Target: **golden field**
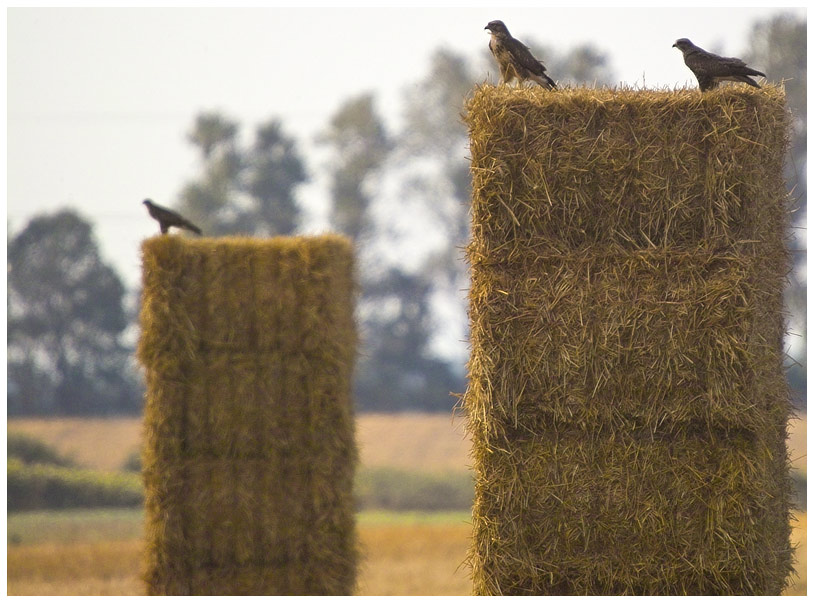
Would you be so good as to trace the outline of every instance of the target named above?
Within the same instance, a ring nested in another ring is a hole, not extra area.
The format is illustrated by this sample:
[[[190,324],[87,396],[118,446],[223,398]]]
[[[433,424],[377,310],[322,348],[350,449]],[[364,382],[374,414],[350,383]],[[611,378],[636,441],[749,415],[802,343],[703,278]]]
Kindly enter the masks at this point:
[[[469,441],[465,435],[463,418],[454,415],[415,413],[405,413],[392,415],[371,413],[358,416],[356,434],[362,465],[370,467],[382,466],[426,471],[449,470],[468,470]],[[74,459],[79,465],[102,470],[120,469],[130,455],[139,450],[141,439],[142,419],[137,418],[86,419],[75,418],[9,419],[8,432],[19,432],[33,436],[53,446],[59,452]]]
[[[8,518],[8,557],[7,578],[9,595],[138,595],[144,592],[139,578],[142,543],[141,532],[142,514],[140,510],[109,510],[97,512],[82,510],[15,514]],[[463,564],[469,545],[470,528],[466,511],[447,514],[395,514],[364,512],[359,515],[358,527],[363,556],[357,591],[358,595],[469,595],[470,587],[469,571]],[[464,433],[462,417],[413,413],[396,415],[368,414],[358,417],[357,432],[362,465],[370,467],[383,466],[423,471],[448,470],[468,471],[469,442]],[[140,419],[68,420],[9,420],[7,429],[34,435],[85,466],[102,469],[117,469],[139,447],[141,424]],[[793,520],[793,543],[797,546],[796,579],[785,595],[806,594],[806,513],[800,511]],[[791,422],[790,455],[797,472],[806,472],[806,417]]]

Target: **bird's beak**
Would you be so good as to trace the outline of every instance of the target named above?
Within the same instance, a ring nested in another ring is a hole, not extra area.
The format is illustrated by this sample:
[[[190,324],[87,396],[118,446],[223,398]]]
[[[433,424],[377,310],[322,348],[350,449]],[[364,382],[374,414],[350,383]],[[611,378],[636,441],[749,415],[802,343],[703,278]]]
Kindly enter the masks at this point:
[[[676,46],[675,42],[673,45],[672,43],[672,47],[676,47]]]

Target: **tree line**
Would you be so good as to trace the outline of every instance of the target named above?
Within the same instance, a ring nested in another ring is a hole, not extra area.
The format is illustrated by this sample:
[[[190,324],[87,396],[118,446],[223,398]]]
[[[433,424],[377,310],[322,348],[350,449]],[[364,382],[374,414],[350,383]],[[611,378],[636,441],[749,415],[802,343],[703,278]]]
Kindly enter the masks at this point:
[[[342,101],[315,141],[326,152],[330,227],[352,238],[356,247],[360,285],[357,314],[362,344],[355,379],[355,400],[360,411],[449,411],[465,388],[467,267],[462,257],[469,230],[470,180],[466,128],[460,118],[465,99],[487,71],[494,72],[487,49],[474,61],[447,49],[434,53],[425,77],[406,88],[401,125],[394,129],[381,118],[374,93],[366,92]],[[71,208],[34,218],[8,241],[8,415],[87,415],[141,412],[143,383],[123,334],[135,324],[135,309],[127,308],[125,287],[113,268],[102,261],[89,220]],[[240,124],[223,113],[205,112],[195,117],[187,138],[198,154],[200,173],[181,188],[175,208],[211,236],[241,234],[258,236],[293,235],[303,230],[305,219],[297,191],[312,178],[312,169],[280,119],[273,117],[255,127],[251,142],[241,145]],[[783,14],[754,25],[744,58],[775,78],[783,76],[793,117],[791,147],[786,176],[795,200],[796,224],[806,224],[806,22]],[[608,54],[587,43],[560,53],[553,48],[533,46],[534,54],[546,57],[550,73],[576,84],[613,86],[616,82]],[[792,315],[805,316],[806,283],[801,270],[793,271],[786,299]],[[805,369],[794,365],[788,371],[793,389],[805,390]],[[805,254],[794,254],[797,264],[805,263]]]

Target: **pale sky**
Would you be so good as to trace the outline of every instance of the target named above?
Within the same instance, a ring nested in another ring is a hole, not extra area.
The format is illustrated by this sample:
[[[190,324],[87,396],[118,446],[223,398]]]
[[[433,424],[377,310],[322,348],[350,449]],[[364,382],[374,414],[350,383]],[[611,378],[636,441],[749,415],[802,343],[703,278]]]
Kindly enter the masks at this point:
[[[199,111],[218,110],[239,123],[247,137],[258,123],[277,116],[288,134],[295,136],[315,181],[299,196],[316,217],[327,196],[320,179],[321,165],[310,156],[316,136],[344,100],[367,91],[375,92],[380,111],[394,128],[402,109],[401,93],[427,73],[433,51],[441,47],[477,58],[488,44],[486,22],[500,17],[520,40],[566,48],[590,41],[607,53],[620,83],[651,87],[694,85],[695,81],[672,42],[686,36],[702,47],[731,56],[743,54],[752,23],[787,9],[805,17],[805,8],[511,8],[459,7],[455,8],[258,8],[246,9],[182,8],[7,9],[7,218],[12,232],[18,231],[34,214],[74,205],[93,221],[104,259],[112,263],[131,289],[140,279],[139,243],[158,230],[140,202],[147,196],[164,205],[173,205],[182,186],[197,174],[196,152],[184,138]],[[780,80],[786,74],[767,74],[771,80]]]

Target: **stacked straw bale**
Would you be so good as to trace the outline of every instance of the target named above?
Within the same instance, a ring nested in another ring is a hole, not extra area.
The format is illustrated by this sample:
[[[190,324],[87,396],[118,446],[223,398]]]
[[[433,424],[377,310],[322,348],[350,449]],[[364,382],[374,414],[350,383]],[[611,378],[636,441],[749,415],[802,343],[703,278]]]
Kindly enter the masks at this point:
[[[350,382],[356,347],[352,247],[346,238],[330,235],[319,237],[255,239],[246,238],[192,239],[161,235],[143,243],[143,297],[138,355],[146,371],[147,391],[145,417],[144,478],[146,486],[146,581],[149,594],[348,595],[354,589],[357,557],[352,484],[356,460]]]
[[[469,557],[476,594],[779,594],[792,567],[789,534],[790,489],[785,441],[790,405],[782,365],[782,293],[789,264],[785,244],[789,205],[781,174],[789,125],[782,88],[660,91],[571,89],[560,91],[481,86],[468,104],[473,180],[473,236],[467,252],[472,271],[470,384],[464,398],[473,445],[476,484],[473,545]]]

